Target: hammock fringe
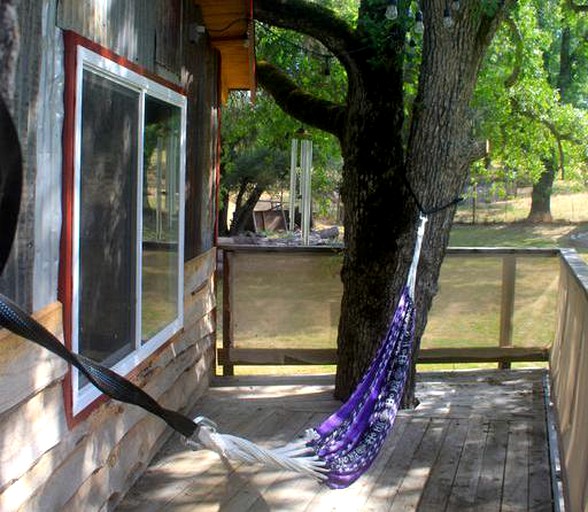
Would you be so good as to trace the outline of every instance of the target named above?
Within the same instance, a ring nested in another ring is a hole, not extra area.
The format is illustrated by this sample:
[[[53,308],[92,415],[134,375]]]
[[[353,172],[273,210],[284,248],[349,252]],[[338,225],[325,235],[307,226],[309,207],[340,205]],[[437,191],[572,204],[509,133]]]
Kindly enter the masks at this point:
[[[326,481],[328,477],[326,463],[315,454],[313,449],[309,448],[304,441],[292,443],[276,449],[268,449],[241,437],[227,434],[222,434],[218,432],[215,424],[206,418],[198,417],[194,421],[199,427],[191,437],[185,439],[186,444],[194,450],[205,448],[215,452],[226,459],[251,464],[259,463],[267,466],[301,473],[320,481]]]

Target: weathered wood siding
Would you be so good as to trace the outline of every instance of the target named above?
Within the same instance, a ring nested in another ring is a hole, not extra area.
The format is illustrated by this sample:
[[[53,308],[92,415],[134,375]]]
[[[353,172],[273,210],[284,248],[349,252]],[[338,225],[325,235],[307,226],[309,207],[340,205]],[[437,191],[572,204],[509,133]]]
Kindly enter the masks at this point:
[[[117,0],[61,0],[58,9],[58,26],[63,29],[71,30],[107,48],[154,73],[158,71],[156,63],[161,62],[178,81],[180,76],[179,61],[179,53],[181,46],[181,22],[180,18],[181,8],[181,0],[135,0],[131,1]]]
[[[187,412],[206,388],[214,359],[215,315],[214,272],[216,264],[211,217],[202,218],[201,208],[210,209],[214,199],[214,118],[218,80],[218,57],[205,37],[196,45],[187,43],[186,23],[200,20],[200,13],[191,0],[21,0],[18,4],[22,43],[18,62],[16,93],[12,108],[24,150],[25,183],[18,237],[10,263],[0,283],[0,292],[11,295],[59,337],[63,336],[61,305],[49,297],[56,297],[61,204],[61,161],[56,158],[48,172],[46,151],[61,153],[61,130],[53,118],[41,129],[40,119],[51,110],[57,119],[62,115],[53,103],[44,106],[44,97],[62,98],[63,71],[59,69],[62,57],[61,30],[71,30],[100,44],[188,91],[189,135],[187,213],[186,248],[184,299],[184,329],[140,366],[133,375],[133,380],[168,408]],[[0,330],[0,510],[112,510],[171,432],[162,421],[138,408],[106,400],[85,419],[68,425],[63,384],[69,368],[62,361],[31,343]],[[43,285],[45,301],[34,298],[39,285]],[[37,255],[53,255],[35,264]]]
[[[216,214],[216,181],[218,122],[218,84],[210,80],[211,76],[218,77],[220,64],[217,52],[209,52],[206,39],[201,37],[197,44],[189,41],[189,35],[184,32],[184,63],[197,62],[197,67],[184,66],[185,80],[189,100],[188,123],[200,128],[196,130],[190,130],[187,135],[186,200],[186,232],[193,236],[186,238],[185,250],[186,258],[191,258],[210,249],[213,245]],[[202,23],[201,13],[195,3],[187,3],[184,12],[187,26],[193,23]],[[196,72],[188,72],[195,68]]]
[[[67,366],[55,356],[5,331],[0,331],[0,342],[3,346],[0,359],[0,511],[23,510],[108,510],[116,504],[147,465],[154,454],[169,436],[170,431],[161,420],[136,407],[113,401],[106,402],[83,421],[70,430],[66,423],[64,399],[61,383],[67,373]],[[215,308],[214,286],[215,249],[185,263],[184,311],[185,327],[161,352],[146,361],[133,379],[167,408],[188,411],[206,388],[214,354]],[[58,336],[62,335],[61,310],[58,304],[53,304],[36,314],[37,319]]]
[[[588,389],[588,267],[575,251],[562,250],[561,273],[558,306],[558,325],[550,359],[552,386],[553,390],[552,394],[556,409],[562,454],[562,466],[569,510],[576,512],[588,512],[588,401],[585,394]]]

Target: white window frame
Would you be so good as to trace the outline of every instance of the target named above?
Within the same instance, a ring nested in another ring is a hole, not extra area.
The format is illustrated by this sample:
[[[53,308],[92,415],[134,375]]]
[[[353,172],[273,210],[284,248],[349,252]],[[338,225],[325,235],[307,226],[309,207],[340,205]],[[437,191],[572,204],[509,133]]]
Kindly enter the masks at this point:
[[[137,215],[136,238],[137,245],[135,270],[136,294],[135,316],[136,320],[134,350],[110,369],[125,376],[164,344],[183,327],[184,240],[185,218],[185,168],[187,100],[185,96],[126,67],[79,45],[77,49],[74,163],[72,286],[72,302],[71,306],[72,326],[72,351],[78,354],[79,346],[80,241],[80,208],[81,158],[82,96],[83,72],[89,70],[114,82],[135,91],[140,94],[140,104],[137,165]],[[146,342],[141,341],[142,271],[142,201],[144,160],[143,155],[143,137],[145,102],[146,96],[153,97],[180,108],[181,114],[179,197],[178,256],[178,315],[174,320]],[[79,414],[103,394],[89,382],[79,390],[80,372],[72,367],[73,415]]]

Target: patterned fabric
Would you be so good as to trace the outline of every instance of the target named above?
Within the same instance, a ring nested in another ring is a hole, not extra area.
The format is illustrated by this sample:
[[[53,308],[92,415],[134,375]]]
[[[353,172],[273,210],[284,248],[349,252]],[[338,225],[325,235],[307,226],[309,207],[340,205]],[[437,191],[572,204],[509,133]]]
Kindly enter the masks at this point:
[[[327,465],[329,471],[326,484],[333,489],[348,487],[371,466],[394,423],[411,365],[412,340],[414,336],[415,316],[415,309],[410,288],[405,286],[397,307],[389,330],[370,366],[354,392],[346,403],[319,426],[309,431],[310,440],[308,444]]]

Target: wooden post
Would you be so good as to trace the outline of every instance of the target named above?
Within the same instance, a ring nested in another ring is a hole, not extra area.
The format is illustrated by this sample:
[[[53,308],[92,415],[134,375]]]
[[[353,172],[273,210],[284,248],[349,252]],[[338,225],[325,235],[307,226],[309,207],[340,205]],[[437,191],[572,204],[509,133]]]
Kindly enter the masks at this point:
[[[231,363],[231,357],[230,353],[233,343],[233,314],[232,316],[234,282],[232,268],[234,257],[233,251],[223,250],[223,350],[224,354],[223,367],[223,376],[234,376],[234,367]]]
[[[515,295],[516,267],[516,255],[507,255],[503,257],[502,276],[502,288],[501,305],[499,345],[501,348],[508,347],[512,347],[513,319]],[[510,361],[503,361],[499,363],[499,369],[509,369],[511,365]]]

